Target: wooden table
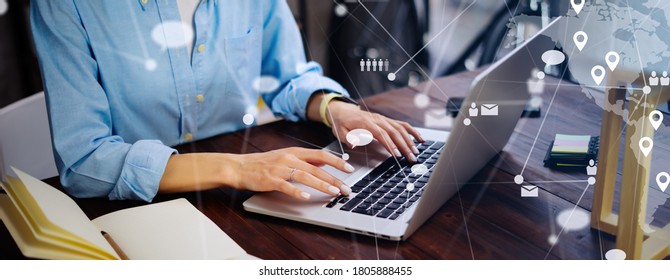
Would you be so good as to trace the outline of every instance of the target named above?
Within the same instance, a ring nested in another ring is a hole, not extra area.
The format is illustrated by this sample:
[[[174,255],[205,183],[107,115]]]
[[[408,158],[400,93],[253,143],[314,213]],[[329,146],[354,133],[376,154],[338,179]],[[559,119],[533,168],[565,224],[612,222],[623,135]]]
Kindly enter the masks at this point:
[[[241,204],[253,193],[222,189],[176,195],[158,195],[154,201],[163,201],[181,197],[187,198],[252,255],[265,259],[602,259],[607,250],[614,248],[614,237],[588,228],[561,233],[554,247],[548,241],[549,236],[558,234],[561,229],[555,219],[560,211],[577,207],[590,211],[593,186],[587,187],[585,171],[561,172],[548,169],[542,163],[546,150],[555,133],[598,135],[602,110],[573,84],[547,78],[541,118],[521,119],[512,138],[501,154],[492,160],[455,196],[439,209],[407,242],[396,242],[245,212]],[[293,146],[312,148],[326,146],[334,139],[328,129],[317,123],[291,123],[283,121],[223,135],[177,147],[181,153],[200,152],[251,153]],[[426,85],[398,89],[365,99],[363,103],[370,110],[395,118],[406,120],[416,126],[423,126],[424,110],[415,107],[413,99],[416,94],[423,91]],[[464,96],[477,72],[468,72],[436,80],[428,92],[431,98],[430,108],[444,108],[448,96]],[[108,201],[104,199],[75,199],[91,219],[116,210],[144,204],[136,201]],[[649,206],[661,205],[647,218],[655,225],[665,225],[670,219],[670,196],[661,192],[654,186],[650,192]],[[654,155],[654,173],[668,167],[669,144],[667,128],[659,130]],[[519,186],[512,180],[521,170],[528,157],[528,163],[523,174],[526,180],[539,186],[541,190],[538,198],[521,198]],[[23,258],[4,226],[0,225],[0,258],[10,259]],[[59,186],[58,179],[45,180],[51,185]]]

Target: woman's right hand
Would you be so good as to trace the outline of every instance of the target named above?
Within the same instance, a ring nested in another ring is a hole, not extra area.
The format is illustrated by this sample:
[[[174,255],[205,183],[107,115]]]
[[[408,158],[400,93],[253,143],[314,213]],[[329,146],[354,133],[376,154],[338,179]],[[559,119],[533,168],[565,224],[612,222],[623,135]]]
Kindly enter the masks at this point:
[[[279,191],[300,200],[309,200],[310,194],[293,185],[290,181],[296,182],[334,196],[341,194],[349,195],[352,190],[341,181],[324,171],[320,166],[329,165],[344,172],[350,173],[354,171],[353,167],[337,156],[322,150],[299,148],[286,148],[262,153],[244,154],[197,153],[173,155],[169,160],[160,182],[159,192],[168,193],[204,190],[224,186],[242,190],[250,190],[259,192],[272,191]]]
[[[234,188],[256,191],[278,191],[301,200],[308,200],[311,195],[290,183],[293,181],[334,196],[341,194],[349,195],[352,190],[341,181],[320,168],[320,166],[329,165],[347,173],[353,172],[354,168],[339,157],[322,150],[299,148],[287,148],[261,153],[238,155],[233,155],[232,160],[236,163],[232,167],[236,175],[230,186]]]

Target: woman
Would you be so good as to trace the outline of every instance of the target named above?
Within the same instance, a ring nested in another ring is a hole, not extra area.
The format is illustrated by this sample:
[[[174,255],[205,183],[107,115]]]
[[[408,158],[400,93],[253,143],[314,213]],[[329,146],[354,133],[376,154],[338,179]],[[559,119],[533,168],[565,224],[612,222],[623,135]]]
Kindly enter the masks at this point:
[[[80,197],[106,196],[110,199],[135,199],[151,201],[156,194],[207,189],[223,186],[256,191],[280,191],[301,200],[309,200],[309,195],[287,181],[294,181],[333,195],[350,193],[349,187],[316,166],[327,164],[349,173],[354,169],[340,158],[319,150],[292,148],[262,153],[241,155],[216,153],[177,154],[172,146],[244,128],[243,117],[258,98],[259,88],[253,89],[259,77],[270,77],[280,85],[268,90],[260,89],[261,96],[275,114],[291,121],[310,120],[331,125],[341,141],[349,130],[360,128],[367,129],[393,154],[415,160],[416,149],[410,135],[421,141],[419,134],[408,124],[363,111],[346,100],[347,93],[338,83],[322,76],[319,64],[306,62],[299,33],[291,13],[285,1],[181,0],[70,0],[66,1],[36,0],[31,3],[31,18],[34,37],[43,76],[56,159],[62,184],[70,194]]]

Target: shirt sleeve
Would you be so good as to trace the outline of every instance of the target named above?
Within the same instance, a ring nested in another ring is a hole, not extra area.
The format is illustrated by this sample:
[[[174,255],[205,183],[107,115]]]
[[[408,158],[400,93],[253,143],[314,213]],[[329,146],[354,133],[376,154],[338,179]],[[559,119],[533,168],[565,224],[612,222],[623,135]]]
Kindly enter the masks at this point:
[[[99,75],[96,61],[90,50],[87,35],[73,1],[36,0],[31,2],[31,25],[44,83],[56,162],[62,184],[67,192],[78,197],[102,197],[106,196],[110,199],[130,199],[151,201],[157,193],[159,183],[169,158],[176,151],[156,140],[140,140],[133,144],[125,143],[123,139],[113,133],[109,104],[104,90],[97,79]]]
[[[340,93],[348,96],[347,91],[337,82],[323,75],[321,66],[315,62],[306,62],[302,40],[294,18],[285,0],[275,1],[265,1],[264,10],[265,18],[263,28],[263,44],[262,48],[263,54],[261,69],[262,75],[268,75],[279,79],[281,86],[277,91],[261,95],[263,99],[269,106],[275,114],[280,115],[291,121],[306,120],[306,109],[307,103],[312,94],[320,90]]]

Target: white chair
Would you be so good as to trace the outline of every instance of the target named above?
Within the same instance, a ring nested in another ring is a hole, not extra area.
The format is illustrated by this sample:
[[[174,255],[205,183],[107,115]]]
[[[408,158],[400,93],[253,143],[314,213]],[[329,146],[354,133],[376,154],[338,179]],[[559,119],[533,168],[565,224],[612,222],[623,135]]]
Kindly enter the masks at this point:
[[[44,93],[40,92],[0,109],[0,179],[6,182],[6,176],[17,176],[11,171],[10,166],[17,168],[39,179],[45,179],[58,175],[53,153]]]

